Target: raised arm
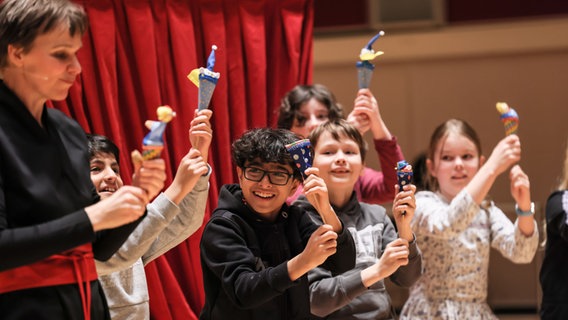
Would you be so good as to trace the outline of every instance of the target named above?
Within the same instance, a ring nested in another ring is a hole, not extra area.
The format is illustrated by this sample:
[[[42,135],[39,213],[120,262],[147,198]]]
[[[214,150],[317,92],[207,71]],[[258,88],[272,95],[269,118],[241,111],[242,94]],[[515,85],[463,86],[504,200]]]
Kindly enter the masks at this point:
[[[148,216],[140,224],[114,256],[109,260],[103,263],[97,262],[97,271],[101,275],[110,273],[127,268],[137,260],[143,258],[144,265],[148,263],[186,239],[202,225],[208,191],[208,181],[210,174],[209,166],[199,150],[192,148],[181,160],[172,184],[148,206]],[[204,110],[198,113],[191,123],[189,131],[189,140],[194,143],[198,140],[202,150],[208,150],[212,139],[211,129],[209,119],[212,114],[210,110]]]
[[[320,215],[324,224],[327,224],[331,226],[333,231],[339,234],[343,229],[342,225],[331,205],[329,201],[329,194],[324,180],[318,176],[319,172],[319,168],[311,167],[304,172],[309,176],[304,182],[304,193],[309,202],[311,203]]]
[[[518,216],[518,226],[521,232],[526,236],[531,236],[535,230],[534,205],[531,200],[530,189],[530,183],[528,175],[523,171],[519,165],[514,165],[510,171],[509,177],[511,185],[511,194],[515,200],[518,211],[524,213]]]
[[[360,200],[367,203],[378,204],[386,203],[391,201],[395,195],[394,185],[397,181],[395,171],[390,169],[395,167],[397,162],[404,159],[404,155],[395,137],[390,132],[382,118],[377,101],[369,89],[360,89],[355,100],[354,109],[349,115],[347,119],[353,125],[363,134],[370,130],[372,133],[374,146],[380,161],[380,166],[383,171],[379,171],[369,168],[365,168],[363,174],[360,178],[356,186]]]
[[[479,170],[466,187],[466,189],[476,203],[479,204],[483,201],[498,176],[520,160],[521,154],[521,145],[518,136],[514,135],[509,135],[500,141],[493,150],[487,161]]]

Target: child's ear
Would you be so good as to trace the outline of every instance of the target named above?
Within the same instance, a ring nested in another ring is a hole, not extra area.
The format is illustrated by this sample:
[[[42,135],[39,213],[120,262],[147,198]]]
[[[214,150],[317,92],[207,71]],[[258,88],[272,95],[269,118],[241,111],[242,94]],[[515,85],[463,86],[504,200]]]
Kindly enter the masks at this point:
[[[486,159],[485,156],[482,155],[480,156],[479,167],[483,166],[483,163],[484,165]]]
[[[294,195],[298,188],[300,184],[300,181],[296,179],[293,179],[292,183],[292,187],[288,196],[289,197]]]
[[[238,167],[236,167],[237,174],[239,181],[239,183],[241,183],[243,178],[243,172],[242,168]]]
[[[430,159],[426,159],[426,165],[428,172],[432,177],[436,177],[435,173],[434,175],[433,165],[432,161]]]
[[[364,174],[364,171],[366,167],[366,163],[363,161],[359,175],[361,178]]]

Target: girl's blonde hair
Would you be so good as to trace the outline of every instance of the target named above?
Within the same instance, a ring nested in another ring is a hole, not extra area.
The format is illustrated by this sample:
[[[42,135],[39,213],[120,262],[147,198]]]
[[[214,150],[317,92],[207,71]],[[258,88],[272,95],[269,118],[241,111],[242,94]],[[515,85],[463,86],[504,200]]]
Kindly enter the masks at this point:
[[[561,177],[560,178],[560,182],[558,186],[558,190],[564,190],[568,189],[568,141],[567,139],[566,151],[564,160],[564,164]]]
[[[434,156],[439,144],[443,143],[450,133],[455,133],[465,137],[474,143],[478,153],[481,157],[481,142],[476,132],[466,121],[458,119],[449,119],[437,127],[434,131],[431,137],[429,147],[427,153],[427,157],[433,164],[435,161]],[[432,176],[429,171],[424,183],[426,190],[435,191],[439,190],[439,185],[437,179]]]

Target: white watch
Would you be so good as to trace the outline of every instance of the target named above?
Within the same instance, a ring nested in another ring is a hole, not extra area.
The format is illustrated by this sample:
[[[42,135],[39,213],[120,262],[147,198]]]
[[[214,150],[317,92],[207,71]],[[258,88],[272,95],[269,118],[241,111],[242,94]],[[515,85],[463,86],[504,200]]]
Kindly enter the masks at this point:
[[[535,207],[534,202],[531,202],[530,209],[529,211],[524,211],[519,209],[517,204],[515,204],[515,211],[518,216],[530,216],[535,214]]]

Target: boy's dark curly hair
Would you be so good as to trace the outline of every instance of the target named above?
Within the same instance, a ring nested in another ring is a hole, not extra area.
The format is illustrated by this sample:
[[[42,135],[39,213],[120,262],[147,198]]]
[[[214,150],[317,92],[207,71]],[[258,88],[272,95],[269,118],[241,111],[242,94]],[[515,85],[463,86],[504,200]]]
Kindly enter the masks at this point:
[[[294,179],[301,180],[301,174],[285,146],[301,139],[300,137],[288,130],[283,129],[261,128],[256,129],[252,129],[244,133],[240,138],[233,142],[232,147],[232,154],[233,160],[238,167],[243,168],[247,162],[259,161],[263,163],[278,163],[288,165],[292,168]]]

